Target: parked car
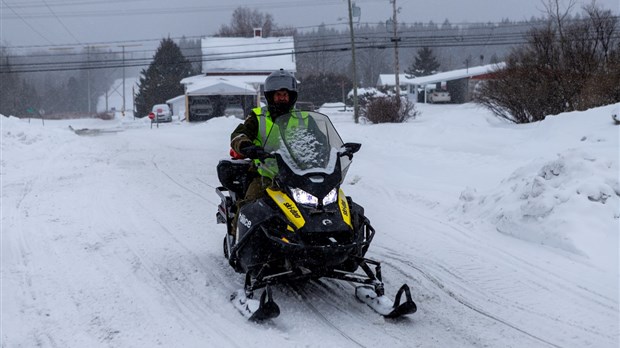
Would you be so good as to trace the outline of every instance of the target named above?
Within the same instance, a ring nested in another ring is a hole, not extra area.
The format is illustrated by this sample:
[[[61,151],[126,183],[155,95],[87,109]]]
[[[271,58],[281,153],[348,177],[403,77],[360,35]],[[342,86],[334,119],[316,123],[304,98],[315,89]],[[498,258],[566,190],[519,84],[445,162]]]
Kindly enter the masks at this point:
[[[168,104],[157,104],[153,106],[152,111],[155,115],[155,121],[158,122],[171,122],[172,120],[172,112]]]
[[[430,93],[428,98],[428,102],[433,103],[448,103],[451,101],[451,97],[448,91],[442,90],[435,90]]]

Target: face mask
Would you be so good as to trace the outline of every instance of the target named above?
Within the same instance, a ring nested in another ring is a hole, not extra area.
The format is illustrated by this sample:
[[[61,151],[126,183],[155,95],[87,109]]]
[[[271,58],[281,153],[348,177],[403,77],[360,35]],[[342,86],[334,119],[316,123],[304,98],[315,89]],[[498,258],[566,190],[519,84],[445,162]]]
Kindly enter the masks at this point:
[[[276,114],[280,115],[281,114],[288,113],[290,109],[290,104],[288,103],[276,103],[269,105],[269,111]]]

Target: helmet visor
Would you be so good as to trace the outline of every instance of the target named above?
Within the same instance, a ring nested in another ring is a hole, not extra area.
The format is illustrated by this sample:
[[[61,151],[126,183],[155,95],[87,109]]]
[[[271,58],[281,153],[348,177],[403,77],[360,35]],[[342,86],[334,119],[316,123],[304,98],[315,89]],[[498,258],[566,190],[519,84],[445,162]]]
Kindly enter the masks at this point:
[[[281,75],[277,76],[270,76],[266,79],[265,86],[265,91],[277,91],[282,89],[286,89],[290,91],[296,91],[297,84],[296,80],[293,76],[289,75]]]

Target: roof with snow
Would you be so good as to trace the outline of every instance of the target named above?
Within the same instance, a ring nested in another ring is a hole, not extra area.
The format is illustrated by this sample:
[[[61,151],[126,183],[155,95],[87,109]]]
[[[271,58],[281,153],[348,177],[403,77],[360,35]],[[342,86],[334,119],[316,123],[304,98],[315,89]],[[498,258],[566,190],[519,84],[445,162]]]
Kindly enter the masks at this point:
[[[204,76],[199,80],[187,85],[186,90],[186,95],[256,95],[257,89],[252,85],[242,81],[239,79],[232,79],[227,77],[209,76]],[[264,82],[264,75],[262,80]]]
[[[173,104],[182,101],[184,101],[185,95],[183,94],[167,100],[166,101],[167,104]]]
[[[296,73],[296,68],[294,49],[294,37],[273,37],[265,38],[261,37],[245,38],[212,37],[202,38],[203,72],[207,74],[214,73],[253,73],[258,74],[268,72],[270,73],[281,68]]]
[[[186,89],[190,89],[192,85],[204,83],[207,81],[219,79],[223,79],[231,82],[249,84],[256,88],[257,88],[262,84],[264,84],[265,80],[269,74],[265,73],[266,74],[230,75],[212,75],[208,76],[203,74],[199,75],[192,76],[185,78],[180,81],[181,84],[185,85]]]
[[[478,76],[487,74],[503,68],[506,65],[503,63],[496,64],[491,64],[443,72],[432,75],[412,78],[407,78],[404,73],[399,75],[399,83],[402,85],[422,85],[438,83],[439,82],[455,80],[465,78]],[[395,74],[380,74],[377,84],[377,86],[395,86]]]

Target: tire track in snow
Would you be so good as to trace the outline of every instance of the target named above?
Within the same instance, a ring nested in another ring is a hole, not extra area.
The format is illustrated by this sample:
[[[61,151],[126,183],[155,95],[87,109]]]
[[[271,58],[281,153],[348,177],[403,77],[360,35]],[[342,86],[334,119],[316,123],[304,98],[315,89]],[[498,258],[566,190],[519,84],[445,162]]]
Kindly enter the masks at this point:
[[[70,147],[70,143],[55,144],[51,147],[46,137],[40,141],[29,143],[28,153],[22,156],[27,160],[36,160],[39,164],[39,170],[32,172],[22,172],[15,178],[3,174],[3,184],[8,181],[10,186],[20,187],[21,192],[9,216],[10,222],[8,226],[4,225],[2,240],[12,246],[16,252],[12,260],[13,254],[9,254],[9,269],[16,266],[10,277],[15,279],[15,286],[14,293],[8,293],[3,296],[10,296],[22,293],[15,301],[15,305],[19,310],[18,316],[26,316],[33,325],[22,331],[13,333],[11,339],[29,341],[25,344],[47,345],[53,347],[63,346],[48,332],[50,323],[49,316],[48,294],[38,288],[38,284],[46,282],[38,265],[42,249],[47,251],[48,246],[45,233],[41,234],[41,229],[34,229],[30,226],[40,217],[38,209],[39,191],[44,192],[52,184],[45,186],[54,180],[50,176],[55,174],[59,160],[64,158],[65,151]],[[46,149],[44,157],[40,158],[30,156],[37,153],[42,146]],[[3,340],[8,338],[3,333]],[[46,189],[39,190],[39,186]],[[3,190],[8,186],[3,185]],[[3,213],[7,211],[3,208]]]
[[[289,286],[290,290],[301,299],[304,305],[313,312],[316,316],[323,324],[332,329],[337,333],[348,341],[352,343],[357,346],[365,348],[367,347],[352,337],[330,320],[315,306],[312,303],[312,302],[306,294],[304,290],[299,288],[295,286]]]
[[[561,348],[562,346],[551,342],[526,331],[513,324],[490,313],[474,305],[461,296],[458,296],[455,291],[450,290],[442,281],[415,265],[411,261],[387,255],[388,254],[382,254],[382,256],[405,265],[410,269],[414,269],[447,295],[462,305],[486,317],[513,329],[535,340],[553,347]],[[403,268],[399,268],[393,263],[385,262],[384,260],[383,264],[389,265],[404,276],[407,277],[413,277]]]
[[[122,246],[116,246],[116,250],[125,250],[120,254],[127,256],[117,261],[125,263],[130,260],[137,268],[132,271],[139,283],[153,282],[163,291],[162,295],[174,305],[175,310],[167,312],[172,313],[194,331],[202,333],[212,332],[204,336],[213,338],[218,337],[232,347],[240,347],[240,345],[231,339],[226,330],[226,326],[213,323],[204,323],[208,317],[221,310],[221,305],[209,305],[210,301],[204,296],[204,283],[197,281],[196,273],[202,274],[211,269],[155,216],[143,217],[139,216],[139,221],[151,220],[158,228],[147,233],[165,233],[164,239],[170,242],[166,248],[174,252],[166,255],[162,258],[153,257],[151,248],[160,245],[140,244],[140,227],[132,226],[119,226],[126,230],[137,230],[139,233],[121,233],[128,237],[117,240]],[[139,270],[143,270],[148,277],[140,281]],[[107,236],[98,233],[103,243]],[[119,228],[118,226],[108,225],[107,229]],[[115,214],[108,209],[108,214]],[[143,225],[142,230],[149,229]],[[212,272],[211,276],[219,275]],[[162,240],[161,236],[155,240]],[[100,200],[106,201],[104,197]],[[136,294],[137,298],[141,294]]]
[[[477,248],[484,247],[486,253],[490,254],[492,253],[497,254],[497,259],[504,259],[509,258],[529,268],[529,273],[537,273],[537,277],[544,283],[548,282],[550,278],[554,278],[557,283],[572,283],[572,280],[567,278],[556,272],[550,272],[518,254],[509,252],[505,250],[489,247],[487,247],[485,240],[458,225],[445,222],[440,219],[420,214],[416,212],[411,212],[415,215],[425,220],[431,221],[441,225],[455,232],[459,233],[465,239],[460,239],[458,243],[466,244],[471,248]],[[616,311],[616,306],[617,300],[604,295],[591,289],[583,287],[579,287],[578,289],[561,286],[562,290],[569,292],[578,297],[582,298],[582,291],[591,295],[589,300],[610,311]]]
[[[155,168],[168,178],[172,182],[186,191],[198,197],[214,206],[218,206],[219,202],[215,202],[208,198],[198,193],[193,190],[182,184],[165,171],[159,167],[156,161],[155,160],[155,156],[153,156],[152,161],[153,164]]]
[[[595,312],[599,315],[603,315],[610,320],[614,320],[617,309],[616,301],[593,289],[579,285],[574,287],[576,281],[562,274],[566,269],[546,269],[526,258],[508,250],[494,248],[493,244],[459,225],[455,225],[434,217],[427,216],[411,211],[416,218],[416,224],[412,229],[435,233],[455,242],[454,253],[462,250],[466,256],[480,258],[471,264],[479,269],[482,274],[480,280],[485,279],[489,282],[481,285],[472,290],[479,291],[491,290],[498,308],[509,305],[520,311],[529,313],[546,319],[550,323],[560,323],[563,327],[559,327],[570,333],[575,330],[568,330],[567,326],[598,337],[609,342],[614,342],[617,338],[605,332],[600,328],[589,326],[586,320],[579,321],[580,317],[573,317],[565,313],[562,321],[551,313],[537,308],[522,301],[498,302],[497,298],[501,299],[502,289],[488,289],[489,284],[498,284],[506,283],[506,290],[521,292],[526,288],[514,287],[513,283],[508,284],[500,273],[497,283],[491,277],[495,271],[487,266],[489,261],[496,262],[500,270],[506,272],[519,270],[519,274],[528,274],[523,280],[528,291],[544,291],[548,293],[550,298],[561,296],[570,296],[575,306],[591,308],[592,304],[598,306],[599,310],[591,309],[584,314]],[[431,254],[424,250],[418,250],[423,252],[418,258],[422,261],[418,264],[427,264],[432,263],[435,268],[464,284],[472,283],[439,264]],[[389,248],[378,246],[391,253],[380,253],[385,257],[402,261],[412,268],[417,267],[405,258],[393,256],[403,254]],[[463,270],[469,261],[463,258],[464,263],[457,265]],[[470,268],[466,273],[481,274]],[[405,246],[408,242],[398,240],[400,245]],[[401,269],[402,274],[411,277],[406,271]],[[583,338],[582,343],[588,342],[588,338]],[[409,245],[412,251],[417,248]],[[445,227],[439,229],[437,225]],[[485,258],[478,257],[485,254]],[[487,302],[492,300],[486,297]],[[448,289],[444,283],[443,288]],[[457,233],[446,233],[450,231]],[[561,339],[559,335],[556,339]]]
[[[301,302],[310,312],[315,314],[314,318],[325,326],[334,330],[334,334],[342,337],[353,346],[366,347],[376,346],[378,342],[391,347],[411,347],[413,343],[406,340],[407,332],[413,329],[411,318],[407,316],[396,319],[387,319],[374,311],[354,296],[355,286],[350,282],[326,278],[322,278],[297,284],[282,285],[284,293],[298,300],[287,304],[294,306]]]

